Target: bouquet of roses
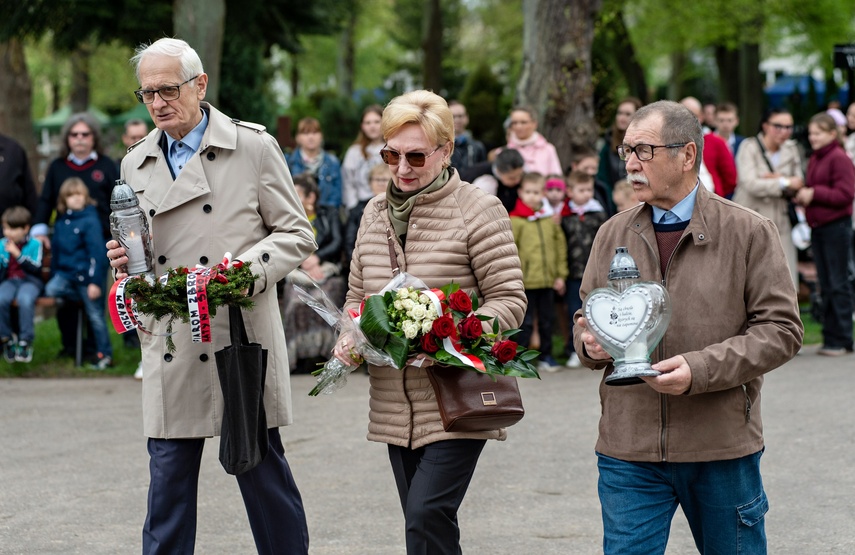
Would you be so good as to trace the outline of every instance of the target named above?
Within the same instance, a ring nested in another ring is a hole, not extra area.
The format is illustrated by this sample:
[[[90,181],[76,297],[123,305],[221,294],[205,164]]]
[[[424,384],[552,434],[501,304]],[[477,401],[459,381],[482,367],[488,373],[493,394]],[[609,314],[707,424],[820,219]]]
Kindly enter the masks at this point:
[[[221,306],[235,306],[251,310],[254,302],[243,293],[250,288],[257,277],[250,270],[251,263],[231,259],[231,253],[226,253],[221,263],[210,268],[199,266],[192,268],[183,267],[171,268],[157,280],[142,276],[130,276],[114,283],[109,296],[109,306],[112,324],[119,334],[137,328],[149,334],[140,322],[140,315],[152,316],[156,321],[168,317],[166,346],[169,352],[175,352],[175,346],[172,340],[173,324],[176,319],[191,325],[191,335],[194,342],[210,342],[210,318],[214,317]]]
[[[367,297],[361,304],[360,309],[338,318],[334,323],[349,333],[355,344],[352,354],[354,361],[403,368],[409,360],[421,355],[440,363],[493,375],[540,378],[531,361],[536,360],[539,353],[520,346],[509,338],[518,333],[519,329],[499,331],[498,319],[476,313],[478,306],[477,296],[467,294],[456,284],[452,283],[437,289],[429,289],[419,280],[407,274],[398,274],[380,293]],[[322,369],[315,373],[319,378],[319,384],[309,394],[329,393],[341,387],[344,374],[331,368],[343,364],[332,358]],[[484,332],[482,322],[493,320],[491,332]],[[300,297],[318,311],[306,297],[298,291]]]

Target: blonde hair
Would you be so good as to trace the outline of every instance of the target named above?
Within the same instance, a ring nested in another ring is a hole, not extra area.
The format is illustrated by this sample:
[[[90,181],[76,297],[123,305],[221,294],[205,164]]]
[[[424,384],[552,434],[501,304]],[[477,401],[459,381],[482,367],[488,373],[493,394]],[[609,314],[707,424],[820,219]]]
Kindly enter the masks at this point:
[[[444,162],[446,168],[450,163],[450,157],[453,152],[454,136],[453,116],[445,100],[440,96],[430,91],[424,90],[416,90],[394,98],[383,111],[383,116],[381,122],[381,129],[384,141],[397,134],[407,124],[418,124],[422,129],[430,142],[440,147],[447,143],[451,144],[449,159]]]
[[[83,194],[85,199],[85,205],[94,204],[89,195],[89,190],[85,183],[82,179],[76,177],[72,177],[65,180],[59,189],[57,205],[57,213],[62,214],[68,210],[66,199],[73,194]]]

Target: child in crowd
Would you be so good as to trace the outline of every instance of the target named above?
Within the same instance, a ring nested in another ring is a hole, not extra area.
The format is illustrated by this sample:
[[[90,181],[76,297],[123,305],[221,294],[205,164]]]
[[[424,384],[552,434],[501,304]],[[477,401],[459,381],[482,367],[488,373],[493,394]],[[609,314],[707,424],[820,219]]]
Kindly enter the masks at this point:
[[[351,256],[354,249],[357,234],[364,210],[370,199],[361,201],[353,208],[349,211],[347,221],[345,225],[344,248],[345,265],[344,274],[349,272]],[[384,163],[373,165],[369,171],[369,184],[374,195],[385,193],[392,177],[392,173],[388,165]]]
[[[553,211],[553,219],[559,227],[561,224],[561,218],[566,202],[566,185],[562,176],[553,174],[546,177],[545,196]]]
[[[35,304],[42,288],[42,242],[29,237],[31,218],[30,212],[22,206],[13,206],[3,212],[2,217],[3,238],[0,253],[0,317],[0,336],[5,360],[9,362],[31,362],[33,353]],[[13,301],[17,301],[18,311],[18,335],[16,340],[12,333],[11,310]]]
[[[51,278],[45,287],[46,296],[56,297],[58,302],[71,301],[83,303],[89,325],[94,336],[97,353],[87,366],[100,371],[112,366],[113,351],[105,320],[105,290],[107,270],[106,251],[98,213],[89,195],[88,188],[81,179],[76,177],[65,180],[59,190],[56,217],[52,239]]]
[[[594,177],[582,171],[572,171],[568,177],[568,212],[562,219],[562,227],[566,237],[569,266],[566,300],[570,324],[570,334],[566,344],[568,357],[567,366],[573,369],[581,365],[573,344],[573,314],[583,306],[580,297],[580,287],[584,270],[591,252],[592,244],[597,231],[608,217],[600,201],[594,199]]]
[[[599,201],[604,208],[608,218],[618,212],[612,202],[612,186],[601,181],[597,178],[600,161],[599,154],[593,150],[583,149],[573,153],[570,160],[570,166],[565,174],[565,178],[569,177],[570,173],[578,170],[594,177],[594,198]]]
[[[540,336],[540,354],[539,370],[554,371],[558,369],[558,364],[552,356],[552,339],[554,316],[553,293],[564,294],[568,267],[566,242],[560,228],[552,219],[553,210],[549,202],[544,202],[544,189],[546,180],[542,174],[532,172],[524,175],[521,182],[519,196],[516,205],[509,215],[522,267],[525,290],[528,304],[518,342],[528,347],[536,317]]]
[[[336,332],[297,296],[293,286],[300,286],[312,297],[320,300],[322,292],[335,306],[343,306],[347,288],[345,278],[341,275],[342,249],[341,221],[338,207],[319,205],[320,192],[314,179],[308,172],[293,177],[296,190],[308,218],[312,225],[318,247],[298,268],[287,275],[285,287],[280,298],[289,362],[292,373],[308,373],[318,368],[316,363],[326,361],[337,340]],[[318,287],[310,286],[310,278],[316,283]]]
[[[631,208],[639,204],[632,186],[626,179],[621,179],[616,182],[613,189],[612,196],[615,205],[618,212]]]
[[[338,207],[326,206],[319,204],[320,194],[319,188],[313,177],[306,172],[293,177],[296,191],[314,231],[318,249],[301,264],[299,268],[315,281],[321,283],[331,276],[337,275],[341,272],[342,249],[341,222],[339,215]]]

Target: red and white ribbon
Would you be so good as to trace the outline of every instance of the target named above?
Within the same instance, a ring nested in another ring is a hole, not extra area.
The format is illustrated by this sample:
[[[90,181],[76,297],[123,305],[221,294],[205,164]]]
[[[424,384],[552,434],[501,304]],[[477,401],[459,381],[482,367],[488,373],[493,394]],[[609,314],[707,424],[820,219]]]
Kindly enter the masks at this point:
[[[192,342],[211,342],[210,312],[208,304],[206,287],[208,282],[217,269],[198,268],[189,272],[186,277],[187,293],[187,302]]]
[[[442,345],[444,350],[456,358],[464,364],[482,372],[486,371],[483,362],[476,356],[462,352],[462,345],[459,340],[458,332],[455,326],[451,336],[442,339]],[[443,301],[445,297],[441,291],[436,289],[420,291],[430,298],[435,309],[439,316],[443,315]]]

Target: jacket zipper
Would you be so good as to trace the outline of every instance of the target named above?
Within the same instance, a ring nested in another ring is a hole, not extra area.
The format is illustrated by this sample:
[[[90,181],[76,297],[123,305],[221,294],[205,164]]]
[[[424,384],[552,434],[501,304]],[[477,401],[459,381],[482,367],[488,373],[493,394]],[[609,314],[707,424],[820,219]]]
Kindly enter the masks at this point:
[[[536,220],[536,221],[540,242],[541,253],[543,265],[545,272],[544,278],[548,279],[549,271],[548,261],[545,247],[545,243],[541,223],[541,219]]]
[[[666,449],[667,406],[667,395],[660,393],[660,407],[662,423],[660,430],[660,442],[661,462],[667,462]],[[666,277],[669,272],[672,260],[677,251],[689,235],[683,235],[680,239],[672,252],[661,280],[661,285],[666,288],[667,282]],[[656,260],[659,261],[658,248],[654,249],[647,239],[642,234],[641,237],[653,253]],[[657,347],[658,357],[660,361],[664,358],[664,338]]]

